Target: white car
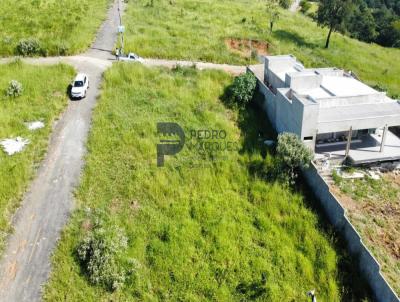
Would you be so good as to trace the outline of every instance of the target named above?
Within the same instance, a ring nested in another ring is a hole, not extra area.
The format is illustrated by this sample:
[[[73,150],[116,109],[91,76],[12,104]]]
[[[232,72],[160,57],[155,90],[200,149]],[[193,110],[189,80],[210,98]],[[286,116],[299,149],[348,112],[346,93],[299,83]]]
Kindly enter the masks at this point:
[[[83,73],[79,73],[75,78],[73,82],[72,81],[71,96],[73,98],[82,98],[86,97],[87,90],[89,89],[89,80],[87,75]]]
[[[127,55],[118,55],[117,58],[118,60],[123,61],[134,61],[138,62],[143,63],[143,58],[142,58],[134,53],[130,53]]]

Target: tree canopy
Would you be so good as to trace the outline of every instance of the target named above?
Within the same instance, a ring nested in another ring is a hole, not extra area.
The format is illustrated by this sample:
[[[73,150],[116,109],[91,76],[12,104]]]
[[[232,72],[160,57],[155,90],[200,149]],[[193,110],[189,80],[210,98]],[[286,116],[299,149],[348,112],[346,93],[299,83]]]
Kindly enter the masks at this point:
[[[352,11],[353,5],[351,0],[321,0],[320,3],[317,14],[317,21],[319,25],[328,27],[329,29],[325,47],[329,48],[330,38],[333,31],[337,31],[344,30],[344,22],[350,15]]]

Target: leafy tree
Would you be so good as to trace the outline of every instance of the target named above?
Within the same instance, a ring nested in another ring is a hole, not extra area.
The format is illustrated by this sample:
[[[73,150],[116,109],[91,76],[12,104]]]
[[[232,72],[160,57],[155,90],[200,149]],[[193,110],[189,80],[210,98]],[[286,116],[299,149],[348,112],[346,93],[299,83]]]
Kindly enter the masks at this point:
[[[374,13],[376,19],[377,25],[377,30],[379,33],[376,42],[383,46],[394,47],[400,47],[400,19],[395,17],[390,11],[385,9],[381,9]]]
[[[250,102],[253,97],[256,86],[257,81],[255,77],[250,71],[246,73],[236,77],[231,87],[230,86],[230,91],[232,96],[232,100],[238,108],[243,109]]]
[[[280,14],[279,1],[277,0],[268,0],[266,4],[268,17],[269,17],[270,31],[270,33],[272,33],[274,25],[279,19],[280,18]]]
[[[319,25],[324,26],[328,26],[329,30],[326,42],[325,48],[329,48],[330,39],[332,32],[335,31],[343,30],[344,25],[344,21],[349,17],[352,11],[353,6],[351,0],[320,0],[320,2],[317,14],[317,21]]]
[[[347,27],[350,32],[352,37],[356,38],[356,39],[368,42],[373,42],[377,37],[376,25],[375,20],[370,10],[365,3],[366,2],[361,2],[359,8],[354,10],[354,12],[346,23],[348,23]]]
[[[289,173],[289,177],[293,180],[297,176],[295,172],[298,169],[304,168],[308,168],[309,165],[312,159],[312,153],[310,149],[304,145],[298,136],[292,133],[283,133],[278,135],[278,141],[276,150],[278,158],[279,158],[282,166],[282,168],[286,169]]]

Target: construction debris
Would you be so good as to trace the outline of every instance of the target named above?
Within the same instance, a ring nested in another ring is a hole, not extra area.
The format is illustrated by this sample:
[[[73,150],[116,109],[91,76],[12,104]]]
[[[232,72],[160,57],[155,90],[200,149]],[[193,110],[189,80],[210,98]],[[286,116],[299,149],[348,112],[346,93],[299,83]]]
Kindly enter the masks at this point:
[[[46,125],[41,121],[32,121],[34,122],[30,122],[26,123],[27,128],[32,131],[43,128]]]
[[[339,168],[337,169],[336,170],[337,174],[344,179],[361,179],[365,177],[365,173],[364,173],[361,171],[347,172],[340,168]]]
[[[5,152],[9,155],[13,155],[13,154],[21,152],[30,141],[28,139],[20,138],[22,137],[18,137],[14,139],[5,139],[1,141],[0,142],[0,146],[1,144]]]

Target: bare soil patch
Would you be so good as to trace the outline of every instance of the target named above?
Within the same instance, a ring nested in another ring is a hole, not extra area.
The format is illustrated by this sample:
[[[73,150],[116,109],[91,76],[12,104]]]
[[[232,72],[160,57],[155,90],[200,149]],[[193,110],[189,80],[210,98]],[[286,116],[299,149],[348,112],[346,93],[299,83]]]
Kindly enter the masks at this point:
[[[243,57],[248,57],[260,55],[268,55],[269,53],[270,43],[264,41],[248,39],[232,38],[227,38],[226,40],[225,38],[225,43],[229,50],[242,56]]]
[[[355,225],[363,240],[371,250],[378,261],[382,266],[383,272],[398,293],[400,292],[400,281],[399,283],[400,269],[399,263],[400,257],[400,176],[395,172],[386,172],[379,182],[379,186],[372,188],[367,181],[355,181],[349,180],[349,184],[334,184],[330,186],[331,192],[336,195],[345,209],[351,222]],[[356,193],[362,190],[369,194],[361,195]]]

